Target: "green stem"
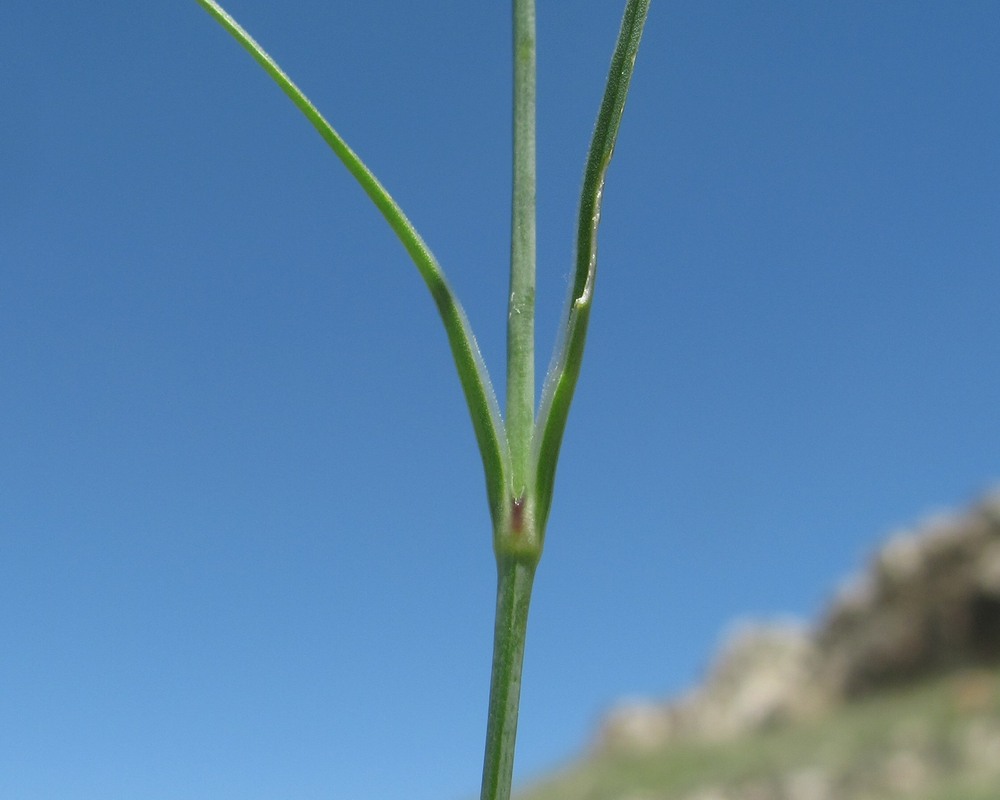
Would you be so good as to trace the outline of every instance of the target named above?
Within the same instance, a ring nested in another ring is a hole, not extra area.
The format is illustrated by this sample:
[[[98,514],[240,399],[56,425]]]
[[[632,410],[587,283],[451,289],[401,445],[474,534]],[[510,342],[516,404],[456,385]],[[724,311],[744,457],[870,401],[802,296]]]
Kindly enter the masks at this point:
[[[494,543],[498,568],[497,600],[493,658],[481,800],[509,800],[511,788],[524,647],[532,582],[540,550],[529,488],[533,488],[532,463],[534,420],[534,342],[536,244],[536,31],[534,0],[513,0],[513,174],[510,278],[507,348],[507,441],[510,454],[510,496],[500,518],[494,517]]]
[[[536,564],[536,560],[516,558],[498,555],[498,574],[496,616],[493,659],[481,800],[510,800],[522,669],[529,605]]]
[[[528,485],[534,421],[534,337],[536,252],[536,32],[534,0],[513,0],[513,175],[510,286],[508,317],[507,380],[507,431],[512,460],[512,489],[516,497],[522,497]]]

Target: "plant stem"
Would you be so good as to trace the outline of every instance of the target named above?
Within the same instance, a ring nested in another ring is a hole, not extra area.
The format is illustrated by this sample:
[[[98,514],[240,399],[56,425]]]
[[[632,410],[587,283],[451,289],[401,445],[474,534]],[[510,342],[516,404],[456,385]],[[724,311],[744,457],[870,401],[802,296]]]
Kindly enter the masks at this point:
[[[523,659],[530,599],[537,560],[498,555],[498,576],[493,658],[481,800],[510,800]]]
[[[506,433],[511,460],[508,503],[494,518],[494,540],[498,573],[494,646],[481,800],[506,800],[510,798],[527,619],[535,569],[540,553],[540,539],[534,526],[532,460],[534,420],[534,339],[536,240],[536,29],[534,0],[513,0],[513,170],[510,285],[508,316]]]
[[[532,445],[531,440],[534,421],[534,343],[536,236],[536,30],[534,0],[513,0],[513,171],[510,288],[508,316],[507,379],[507,431],[512,460],[512,488],[515,497],[523,497],[528,484]]]

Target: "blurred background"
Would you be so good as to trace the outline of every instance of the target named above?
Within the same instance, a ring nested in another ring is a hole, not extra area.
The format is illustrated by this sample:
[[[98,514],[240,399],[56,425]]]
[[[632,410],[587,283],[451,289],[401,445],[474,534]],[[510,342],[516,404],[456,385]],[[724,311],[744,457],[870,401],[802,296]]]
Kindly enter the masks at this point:
[[[0,797],[31,799],[467,798],[478,791],[491,648],[495,571],[479,456],[436,311],[401,245],[309,125],[254,63],[194,2],[76,4],[8,3],[0,13],[0,639]],[[622,696],[671,694],[696,681],[720,633],[738,616],[816,615],[838,585],[893,528],[982,495],[1000,475],[1000,314],[1000,20],[994,2],[876,4],[653,3],[605,199],[597,292],[584,368],[567,431],[528,639],[516,776],[537,776],[578,752],[598,717]],[[230,0],[227,8],[258,38],[390,189],[435,251],[464,304],[502,397],[509,212],[510,4]],[[575,212],[584,158],[624,3],[584,0],[538,4],[539,195],[538,366],[546,367],[572,268]]]

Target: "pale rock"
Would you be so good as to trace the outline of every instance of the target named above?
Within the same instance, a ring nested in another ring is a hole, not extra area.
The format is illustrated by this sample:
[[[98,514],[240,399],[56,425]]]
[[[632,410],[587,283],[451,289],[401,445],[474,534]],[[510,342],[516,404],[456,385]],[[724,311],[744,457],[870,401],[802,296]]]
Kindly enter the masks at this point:
[[[889,756],[884,765],[883,770],[885,784],[890,791],[900,793],[915,793],[924,788],[931,776],[931,772],[926,760],[916,753],[908,750],[901,750]]]
[[[987,719],[976,719],[965,730],[961,747],[964,760],[968,767],[974,771],[991,775],[1000,775],[1000,724],[993,720]]]
[[[747,732],[759,730],[802,717],[815,704],[814,679],[817,652],[806,629],[797,623],[784,622],[767,625],[743,623],[725,641],[703,685],[681,701],[677,706],[678,726],[696,738],[711,741],[725,740]]]
[[[607,714],[602,724],[598,744],[598,749],[625,750],[639,752],[644,752],[660,748],[670,739],[673,729],[671,709],[667,706],[633,700],[618,705]]]
[[[783,797],[787,800],[834,800],[834,788],[829,774],[821,768],[817,767],[798,769],[786,776],[783,782]]]

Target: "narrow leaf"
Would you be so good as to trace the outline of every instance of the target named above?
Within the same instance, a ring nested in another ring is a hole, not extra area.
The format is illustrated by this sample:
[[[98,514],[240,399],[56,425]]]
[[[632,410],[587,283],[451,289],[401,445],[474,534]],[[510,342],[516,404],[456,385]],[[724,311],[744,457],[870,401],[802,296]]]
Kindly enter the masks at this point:
[[[509,452],[504,427],[490,379],[473,333],[462,308],[437,261],[406,215],[374,175],[310,101],[262,47],[214,0],[196,0],[202,7],[251,54],[309,121],[341,161],[382,214],[411,257],[433,297],[444,325],[472,420],[484,467],[490,507],[495,520],[502,507],[509,476]]]
[[[628,0],[612,60],[607,83],[589,151],[579,210],[576,249],[576,267],[559,343],[547,374],[534,434],[534,450],[538,517],[543,530],[550,508],[558,456],[571,402],[580,371],[590,313],[597,264],[597,237],[605,177],[613,154],[637,53],[651,0]]]

